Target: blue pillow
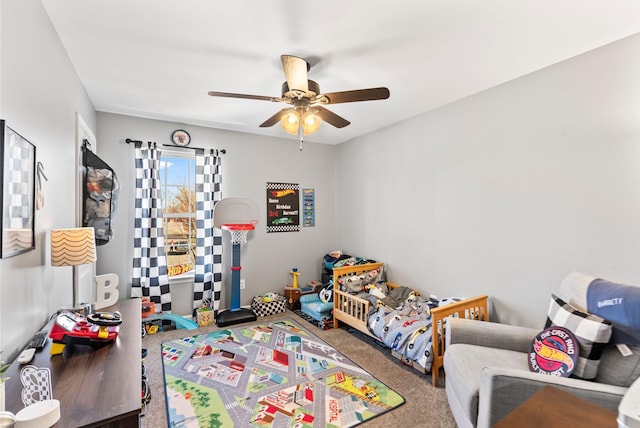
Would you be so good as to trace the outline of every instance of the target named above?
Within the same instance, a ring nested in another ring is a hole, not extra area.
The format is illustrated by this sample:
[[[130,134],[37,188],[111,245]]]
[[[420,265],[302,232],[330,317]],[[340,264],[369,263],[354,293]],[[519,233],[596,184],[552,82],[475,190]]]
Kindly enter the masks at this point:
[[[613,326],[613,330],[611,343],[618,344],[636,345],[640,344],[640,299],[640,287],[616,283],[602,279],[594,279],[589,285],[587,291],[587,311],[592,314],[597,315],[610,321]]]

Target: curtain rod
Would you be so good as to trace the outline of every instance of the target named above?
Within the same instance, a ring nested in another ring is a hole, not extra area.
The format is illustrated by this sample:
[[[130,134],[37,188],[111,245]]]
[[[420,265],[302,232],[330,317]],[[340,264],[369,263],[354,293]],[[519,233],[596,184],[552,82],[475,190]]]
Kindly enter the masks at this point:
[[[194,147],[190,147],[188,146],[184,147],[168,144],[163,144],[164,147],[169,147],[179,149],[188,149],[197,150],[202,149],[200,150],[205,150],[204,148]],[[142,143],[142,141],[140,140],[134,140],[126,137],[125,141],[127,144],[134,143]],[[221,149],[217,150],[222,154],[226,154],[226,149]]]

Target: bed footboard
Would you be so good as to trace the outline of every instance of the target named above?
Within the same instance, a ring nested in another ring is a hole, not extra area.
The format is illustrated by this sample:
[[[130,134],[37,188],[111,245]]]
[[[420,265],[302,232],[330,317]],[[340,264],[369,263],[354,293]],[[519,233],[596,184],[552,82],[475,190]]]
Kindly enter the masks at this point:
[[[338,328],[338,320],[343,322],[377,340],[380,340],[370,332],[368,326],[368,315],[371,305],[370,301],[358,297],[349,293],[334,289],[334,309],[333,314],[334,320],[333,324],[334,328]],[[390,289],[399,288],[398,284],[386,282],[387,287]]]
[[[431,374],[433,386],[438,386],[439,376],[440,369],[443,365],[445,349],[445,322],[448,317],[455,317],[485,321],[489,321],[488,302],[488,296],[483,295],[476,297],[463,300],[459,302],[439,307],[432,309],[432,330],[433,358]]]
[[[367,325],[367,314],[370,306],[370,302],[357,297],[348,293],[338,290],[334,290],[334,299],[333,324],[334,328],[338,328],[338,321],[341,321],[358,330],[372,337],[374,337],[369,331]]]

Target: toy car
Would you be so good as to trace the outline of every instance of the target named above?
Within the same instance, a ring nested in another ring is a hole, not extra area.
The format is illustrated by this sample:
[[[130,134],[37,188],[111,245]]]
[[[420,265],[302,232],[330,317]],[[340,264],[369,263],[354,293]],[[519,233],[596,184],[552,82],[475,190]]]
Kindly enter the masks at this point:
[[[273,219],[272,224],[276,225],[285,224],[291,224],[293,223],[293,219],[287,217],[283,217],[281,218]]]

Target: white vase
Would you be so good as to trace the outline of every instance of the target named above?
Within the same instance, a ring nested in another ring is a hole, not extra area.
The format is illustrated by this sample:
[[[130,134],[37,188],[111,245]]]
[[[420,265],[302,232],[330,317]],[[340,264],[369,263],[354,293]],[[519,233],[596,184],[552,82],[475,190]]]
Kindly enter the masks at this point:
[[[4,381],[0,381],[0,411],[5,411],[5,383]]]

